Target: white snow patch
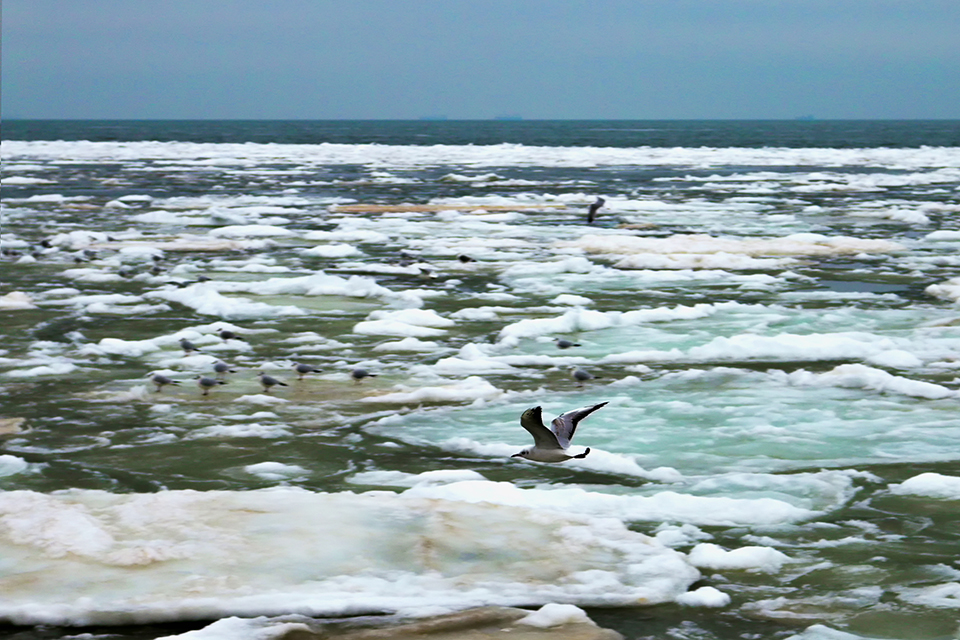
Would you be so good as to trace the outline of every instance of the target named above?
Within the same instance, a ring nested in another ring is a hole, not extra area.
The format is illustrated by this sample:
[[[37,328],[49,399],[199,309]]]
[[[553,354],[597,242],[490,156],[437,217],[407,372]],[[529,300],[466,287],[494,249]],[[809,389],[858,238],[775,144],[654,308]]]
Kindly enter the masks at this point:
[[[264,462],[245,466],[244,471],[257,476],[265,480],[273,480],[280,481],[306,475],[307,470],[297,465],[287,464],[276,462]]]
[[[0,310],[16,310],[33,309],[38,308],[33,303],[31,296],[23,292],[14,291],[0,297]]]
[[[541,628],[549,628],[569,624],[594,624],[583,609],[571,604],[563,604],[549,603],[544,605],[538,610],[520,619],[515,623]]]
[[[406,405],[426,403],[459,402],[469,402],[492,399],[502,395],[503,391],[497,388],[483,378],[476,376],[472,376],[463,380],[446,385],[412,388],[405,385],[397,385],[399,391],[381,395],[369,396],[361,399],[362,402],[375,403],[402,404]]]
[[[731,597],[727,594],[711,586],[704,586],[692,591],[688,591],[678,596],[675,600],[678,604],[689,606],[700,606],[717,608],[727,606],[731,601]]]
[[[960,477],[944,475],[932,472],[928,472],[913,477],[899,484],[894,484],[889,486],[891,493],[902,495],[912,495],[951,500],[960,500]]]
[[[768,547],[743,547],[729,551],[713,543],[700,543],[692,549],[688,555],[689,560],[694,566],[718,570],[746,570],[756,572],[774,573],[779,571],[785,563],[790,562],[790,558],[778,550]]]
[[[330,243],[332,244],[319,245],[309,249],[302,250],[301,254],[307,256],[327,258],[341,258],[362,255],[363,252],[351,245],[340,243]]]

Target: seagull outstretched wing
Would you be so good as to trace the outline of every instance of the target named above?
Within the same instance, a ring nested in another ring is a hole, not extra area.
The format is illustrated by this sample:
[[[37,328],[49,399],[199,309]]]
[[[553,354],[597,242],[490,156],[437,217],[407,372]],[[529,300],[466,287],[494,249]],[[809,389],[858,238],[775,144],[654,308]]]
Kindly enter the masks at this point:
[[[604,402],[591,406],[569,411],[562,414],[554,419],[551,424],[551,428],[556,440],[561,448],[566,449],[572,440],[576,429],[579,422],[588,416],[593,412],[605,406],[608,402]],[[538,406],[536,416],[539,422],[539,408]],[[529,431],[532,429],[524,425]],[[523,425],[523,416],[520,421]]]
[[[535,447],[542,449],[565,449],[558,440],[557,435],[543,424],[541,407],[538,406],[527,410],[521,415],[520,422],[521,426],[525,429],[533,436],[535,443]]]

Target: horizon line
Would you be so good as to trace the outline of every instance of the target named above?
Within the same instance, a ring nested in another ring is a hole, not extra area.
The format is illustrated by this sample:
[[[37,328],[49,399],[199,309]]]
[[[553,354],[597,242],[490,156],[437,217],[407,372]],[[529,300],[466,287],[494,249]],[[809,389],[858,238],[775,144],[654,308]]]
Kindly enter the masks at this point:
[[[946,122],[960,120],[960,116],[951,118],[820,118],[812,116],[800,116],[789,118],[642,118],[542,118],[506,117],[500,116],[484,118],[453,118],[437,116],[427,116],[412,118],[251,118],[229,117],[220,118],[202,117],[194,118],[124,117],[98,118],[82,117],[44,117],[0,116],[0,121],[75,122],[201,122],[205,121],[252,122],[414,122],[429,123],[474,122],[520,123],[529,122],[721,122],[803,122],[807,123],[826,122]]]

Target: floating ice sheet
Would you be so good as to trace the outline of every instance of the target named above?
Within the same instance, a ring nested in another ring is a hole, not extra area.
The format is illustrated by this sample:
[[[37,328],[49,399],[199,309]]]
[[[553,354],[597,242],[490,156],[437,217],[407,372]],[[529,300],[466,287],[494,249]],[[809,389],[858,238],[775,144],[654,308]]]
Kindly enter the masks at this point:
[[[852,148],[848,149],[774,148],[684,148],[544,147],[510,144],[488,145],[447,145],[413,146],[326,144],[227,144],[147,141],[141,142],[33,141],[3,140],[4,155],[14,160],[56,160],[67,157],[80,161],[116,161],[169,160],[185,163],[191,158],[203,158],[205,166],[235,166],[239,161],[270,162],[281,157],[309,164],[352,164],[394,167],[445,165],[463,165],[475,167],[534,166],[561,167],[592,166],[659,166],[670,164],[703,167],[721,165],[756,166],[869,166],[899,169],[957,168],[957,154],[948,148],[929,147],[913,148]]]
[[[164,491],[151,494],[114,494],[98,491],[70,490],[48,494],[20,490],[0,494],[0,556],[2,564],[0,618],[20,624],[111,624],[276,614],[337,615],[443,607],[460,608],[487,604],[532,605],[554,602],[615,606],[661,603],[677,598],[700,575],[681,555],[615,521],[540,510],[388,493],[315,493],[291,487],[241,492]]]

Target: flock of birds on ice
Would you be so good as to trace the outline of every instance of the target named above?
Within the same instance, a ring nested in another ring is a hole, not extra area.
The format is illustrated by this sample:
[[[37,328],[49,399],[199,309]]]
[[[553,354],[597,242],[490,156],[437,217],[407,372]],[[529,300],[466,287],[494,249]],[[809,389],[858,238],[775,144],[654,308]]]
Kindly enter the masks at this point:
[[[573,455],[567,453],[579,422],[608,403],[602,403],[566,412],[552,420],[549,427],[544,425],[540,406],[526,410],[521,416],[520,425],[534,437],[534,445],[526,448],[512,456],[539,462],[557,463],[576,458],[585,458],[590,452],[589,446],[584,452]],[[225,374],[237,372],[229,364],[218,359],[211,365],[215,375],[199,374],[194,378],[203,395],[208,395],[211,389],[226,383]],[[159,372],[152,372],[147,374],[159,393],[167,385],[180,386],[180,381]],[[270,394],[272,388],[278,386],[289,386],[285,381],[261,371],[257,374],[264,393]],[[292,369],[300,381],[310,373],[323,373],[323,370],[306,363],[292,363]],[[571,369],[571,377],[579,386],[587,381],[598,378],[581,367],[576,366]],[[351,378],[357,383],[368,377],[374,377],[378,375],[360,367],[351,369]],[[186,338],[180,338],[179,345],[187,355],[201,351],[195,344]],[[219,328],[216,334],[224,341],[244,339],[232,330]],[[555,342],[557,348],[564,349],[582,345],[559,337]]]
[[[555,418],[548,427],[543,424],[540,407],[530,408],[521,415],[520,424],[534,439],[534,445],[526,448],[512,456],[540,462],[556,463],[575,458],[582,459],[589,455],[590,449],[575,455],[569,455],[567,451],[580,421],[608,403],[604,402],[592,406],[568,411]],[[227,373],[237,373],[229,364],[218,359],[212,366],[214,375],[199,374],[194,378],[203,396],[207,396],[212,389],[228,383],[224,378]],[[166,386],[179,386],[181,382],[165,374],[156,371],[146,374],[159,392]],[[269,394],[272,388],[289,386],[285,381],[261,371],[257,375],[264,392]],[[599,378],[581,367],[575,365],[571,370],[571,378],[580,386],[591,380]],[[322,369],[303,363],[293,363],[292,368],[300,380],[310,373],[323,373]],[[588,206],[587,223],[592,224],[605,201],[601,196]],[[377,375],[357,366],[350,373],[352,379],[357,383],[368,377]],[[195,344],[185,337],[178,342],[186,355],[202,351]],[[232,330],[220,328],[216,333],[224,341],[245,339]],[[558,348],[565,349],[582,345],[559,337],[555,342]],[[85,250],[84,255],[75,257],[76,263],[82,263],[96,256],[96,251]],[[20,258],[20,252],[11,249],[3,249],[3,258]],[[155,263],[150,272],[158,276],[164,269]],[[40,242],[41,248],[52,248],[48,240]],[[467,256],[458,256],[464,262],[473,260]],[[41,249],[34,251],[34,258],[39,257]],[[120,273],[125,276],[133,275],[129,273]],[[198,280],[206,280],[201,275]]]

